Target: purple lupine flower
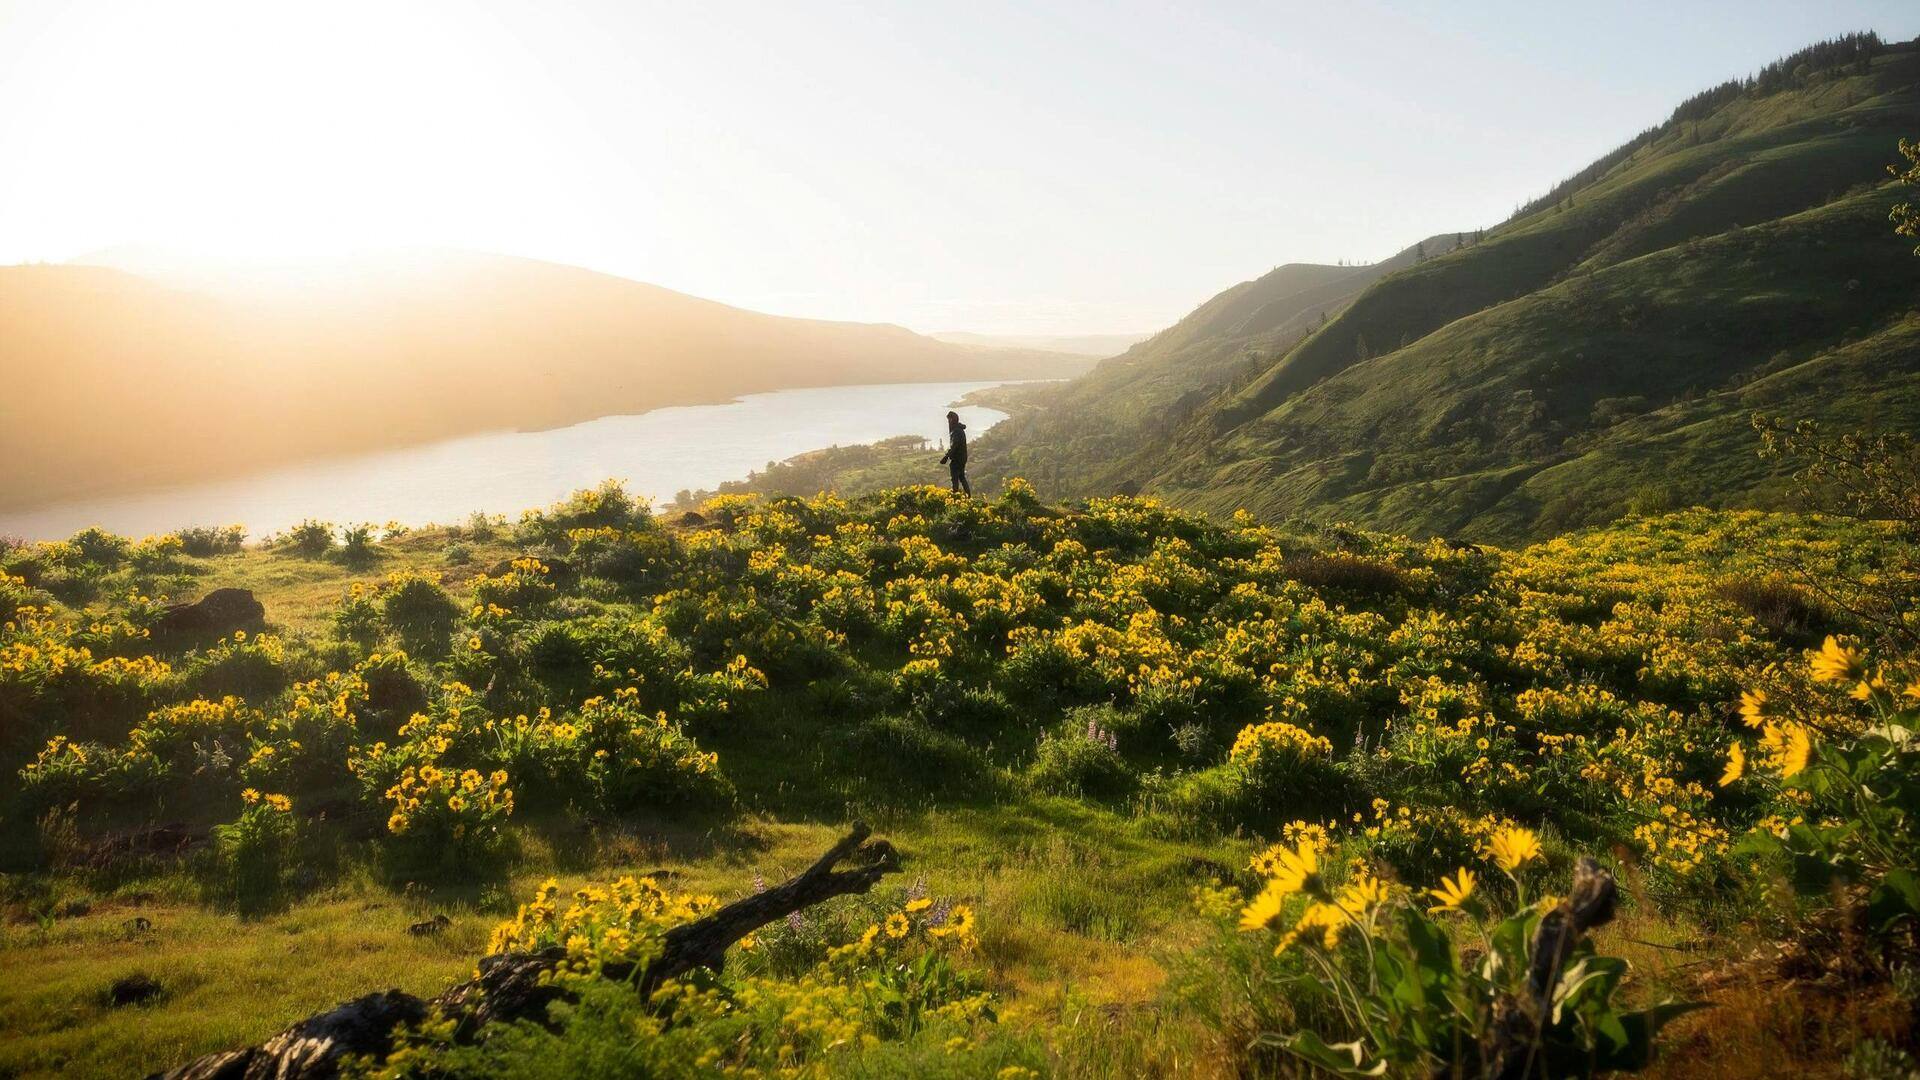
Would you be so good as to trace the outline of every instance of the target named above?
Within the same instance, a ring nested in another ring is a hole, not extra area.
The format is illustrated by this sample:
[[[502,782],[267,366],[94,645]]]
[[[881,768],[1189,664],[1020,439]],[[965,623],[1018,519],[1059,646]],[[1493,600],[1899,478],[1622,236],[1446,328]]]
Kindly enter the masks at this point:
[[[926,919],[926,925],[930,927],[940,927],[945,925],[951,913],[952,903],[946,899],[940,899],[929,909]]]
[[[795,911],[788,914],[787,918],[787,922],[790,929],[797,932],[805,928],[806,922],[800,911]]]
[[[921,877],[916,879],[907,890],[906,898],[909,902],[927,897],[928,889],[925,879]]]
[[[752,878],[753,890],[756,894],[764,892],[766,887],[763,876],[759,873],[755,873]]]

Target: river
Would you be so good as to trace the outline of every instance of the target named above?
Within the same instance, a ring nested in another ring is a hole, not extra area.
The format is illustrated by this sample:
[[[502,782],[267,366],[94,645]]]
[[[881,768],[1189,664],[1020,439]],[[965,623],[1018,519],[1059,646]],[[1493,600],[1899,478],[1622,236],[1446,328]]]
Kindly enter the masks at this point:
[[[903,433],[943,439],[947,409],[956,408],[974,437],[1006,417],[995,409],[953,404],[974,390],[1006,384],[1002,381],[860,385],[785,390],[749,395],[724,404],[662,408],[639,414],[606,417],[552,430],[487,433],[398,449],[298,463],[242,476],[0,511],[0,534],[32,540],[63,538],[91,524],[134,538],[194,525],[243,524],[255,539],[306,520],[417,524],[463,522],[475,511],[510,514],[553,503],[578,489],[615,477],[636,493],[664,502],[683,489],[710,489],[798,453],[829,446],[868,443]],[[934,470],[927,482],[945,482],[944,470]]]

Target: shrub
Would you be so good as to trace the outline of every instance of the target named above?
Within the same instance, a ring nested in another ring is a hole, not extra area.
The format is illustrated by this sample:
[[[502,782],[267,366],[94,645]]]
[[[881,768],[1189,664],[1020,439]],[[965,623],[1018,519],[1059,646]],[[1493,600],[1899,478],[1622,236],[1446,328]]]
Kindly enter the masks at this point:
[[[395,731],[408,718],[427,707],[429,701],[426,686],[410,667],[410,659],[405,652],[394,651],[373,654],[356,666],[354,671],[366,685],[366,704],[370,717],[378,721],[387,732]]]
[[[607,480],[596,488],[576,491],[567,499],[543,511],[528,511],[520,521],[520,533],[530,541],[559,546],[571,531],[585,529],[645,530],[654,526],[649,505],[626,491],[618,480]]]
[[[1739,785],[1773,795],[1769,814],[1746,836],[1741,849],[1785,860],[1799,895],[1810,904],[1827,904],[1849,887],[1865,891],[1865,925],[1881,940],[1920,927],[1920,822],[1911,809],[1920,805],[1920,758],[1913,733],[1920,728],[1920,673],[1910,661],[1873,666],[1866,653],[1829,636],[1809,664],[1812,680],[1835,692],[1803,701],[1748,691],[1741,704],[1743,717],[1756,736],[1751,756],[1740,739],[1732,742],[1720,786]]]
[[[572,529],[566,534],[572,560],[582,573],[618,583],[631,593],[647,593],[664,586],[678,565],[678,547],[671,534],[650,524],[644,529],[624,529],[608,526]]]
[[[378,587],[357,581],[350,584],[347,592],[334,611],[332,619],[336,637],[343,641],[350,641],[369,648],[378,643],[384,635],[384,623]]]
[[[1112,734],[1089,723],[1087,728],[1075,728],[1070,721],[1066,730],[1044,736],[1037,748],[1035,759],[1028,772],[1029,779],[1041,790],[1057,794],[1083,796],[1099,799],[1117,799],[1129,793],[1136,785],[1136,778],[1118,752],[1117,743]]]
[[[1144,775],[1141,783],[1148,830],[1153,833],[1181,837],[1205,836],[1218,831],[1224,824],[1244,822],[1250,815],[1246,776],[1241,770],[1224,764],[1170,775],[1157,772]]]
[[[1815,641],[1833,624],[1833,615],[1826,605],[1803,588],[1778,575],[1735,577],[1722,582],[1718,590],[1721,596],[1756,620],[1771,634],[1780,640],[1805,644]]]
[[[429,874],[483,873],[503,853],[507,840],[504,825],[514,809],[514,799],[504,770],[485,776],[470,768],[456,775],[452,769],[429,763],[403,768],[396,783],[384,793],[392,808],[387,823],[405,868]]]
[[[46,604],[50,599],[27,583],[25,579],[0,570],[0,623],[11,620],[19,610],[25,607],[36,607]]]
[[[718,755],[704,751],[661,711],[650,716],[639,711],[630,688],[609,698],[589,699],[577,714],[584,745],[593,748],[585,764],[584,777],[598,807],[612,811],[680,806],[718,807],[732,799],[733,789],[719,770]]]
[[[913,702],[915,713],[937,728],[970,732],[992,733],[1004,730],[1018,721],[1018,712],[997,689],[962,683],[949,688],[949,692],[927,694],[916,697]]]
[[[245,631],[236,631],[233,635],[191,657],[185,669],[185,684],[200,696],[217,698],[232,695],[261,702],[286,688],[289,680],[284,647],[279,638],[266,634],[249,637]]]
[[[144,574],[174,573],[185,569],[186,564],[183,557],[186,553],[183,541],[175,534],[146,538],[130,547],[126,552],[127,562],[134,570]]]
[[[285,795],[263,793],[250,788],[242,793],[243,808],[235,822],[214,827],[213,833],[224,873],[223,892],[243,909],[265,907],[280,897],[293,864],[300,830],[289,799]]]
[[[363,565],[372,561],[375,555],[375,527],[368,523],[359,523],[346,526],[341,530],[341,559],[350,565]]]
[[[557,591],[552,579],[550,566],[537,558],[522,557],[511,560],[505,573],[476,575],[471,584],[476,605],[495,606],[513,611],[538,607],[553,598]]]
[[[989,765],[982,754],[964,741],[910,717],[882,716],[857,721],[828,735],[822,748],[830,768],[850,778],[861,793],[896,806],[940,794],[990,794]]]
[[[386,624],[391,627],[406,650],[429,655],[441,655],[447,651],[449,635],[460,615],[460,608],[440,583],[439,575],[433,572],[401,571],[390,575],[382,592],[381,607]]]
[[[1400,568],[1378,559],[1345,553],[1336,552],[1303,554],[1288,557],[1285,562],[1285,573],[1294,580],[1315,589],[1332,590],[1362,597],[1378,597],[1404,592],[1408,586],[1407,576]]]
[[[242,548],[246,533],[241,524],[217,527],[191,527],[180,530],[173,535],[178,537],[186,554],[202,558],[239,552]]]
[[[91,526],[75,534],[67,541],[81,563],[90,564],[106,569],[118,567],[131,546],[131,541],[126,538],[109,533],[97,527]]]
[[[1289,723],[1270,721],[1242,729],[1229,753],[1228,766],[1242,777],[1247,810],[1285,815],[1326,810],[1337,789],[1337,777],[1331,765],[1331,743]]]
[[[335,531],[332,523],[304,520],[275,539],[276,546],[283,547],[301,556],[312,558],[326,554],[333,548],[335,541]]]
[[[1540,856],[1536,838],[1522,829],[1501,834],[1489,855],[1517,892],[1517,904],[1503,913],[1466,867],[1417,896],[1362,869],[1344,871],[1325,862],[1312,840],[1273,852],[1261,890],[1239,911],[1238,930],[1274,942],[1271,960],[1255,960],[1253,978],[1233,980],[1255,995],[1278,994],[1293,998],[1294,1030],[1262,1034],[1255,1044],[1279,1050],[1313,1072],[1336,1076],[1415,1075],[1508,1075],[1510,1070],[1558,1077],[1643,1068],[1652,1058],[1654,1038],[1664,1024],[1697,1005],[1669,1002],[1628,1010],[1614,1000],[1629,967],[1625,960],[1598,954],[1584,930],[1612,917],[1612,886],[1583,895],[1579,914],[1567,901],[1526,902],[1525,867]],[[1566,954],[1557,965],[1531,953],[1541,922],[1551,917],[1565,928]],[[1456,933],[1483,954],[1477,963],[1462,955]]]

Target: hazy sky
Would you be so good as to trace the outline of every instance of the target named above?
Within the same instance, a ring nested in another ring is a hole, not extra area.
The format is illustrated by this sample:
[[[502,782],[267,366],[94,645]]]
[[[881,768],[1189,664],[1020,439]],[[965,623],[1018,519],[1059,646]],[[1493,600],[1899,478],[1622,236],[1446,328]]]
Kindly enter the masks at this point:
[[[1663,0],[1651,3],[1283,2],[1237,4],[685,2],[271,1],[0,2],[0,261],[55,260],[130,242],[212,254],[299,254],[403,246],[477,248],[583,265],[764,311],[899,323],[924,331],[1095,332],[1157,329],[1221,288],[1286,261],[1377,260],[1427,234],[1484,226],[1664,115],[1685,95],[1825,36],[1870,27],[1895,40],[1920,34],[1915,0]]]

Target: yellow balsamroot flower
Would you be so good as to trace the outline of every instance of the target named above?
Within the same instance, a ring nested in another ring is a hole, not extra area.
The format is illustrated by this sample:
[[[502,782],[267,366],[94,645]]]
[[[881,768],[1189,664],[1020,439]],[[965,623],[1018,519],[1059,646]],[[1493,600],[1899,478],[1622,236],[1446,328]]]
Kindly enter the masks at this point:
[[[1743,745],[1740,741],[1736,740],[1730,745],[1727,764],[1717,786],[1725,787],[1740,779],[1744,773],[1746,762],[1746,757]]]
[[[278,812],[288,812],[291,808],[291,800],[285,794],[265,794],[262,798],[266,805]]]
[[[1500,869],[1510,874],[1530,861],[1541,857],[1542,851],[1536,834],[1530,830],[1518,827],[1507,827],[1496,832],[1489,841],[1489,849],[1492,859]]]
[[[1281,847],[1269,851],[1271,858],[1268,862],[1270,876],[1267,885],[1242,912],[1241,928],[1248,931],[1268,926],[1277,915],[1285,900],[1297,893],[1325,893],[1324,885],[1320,882],[1318,854],[1311,839],[1305,839],[1292,849]]]
[[[1767,715],[1768,696],[1765,691],[1756,689],[1741,692],[1740,715],[1748,727],[1757,729],[1765,722]]]
[[[1812,746],[1810,733],[1804,725],[1795,724],[1787,728],[1785,746],[1780,759],[1782,778],[1789,778],[1804,770],[1807,765],[1811,755]]]
[[[1429,889],[1429,894],[1440,902],[1430,908],[1430,912],[1461,910],[1462,905],[1473,895],[1477,879],[1470,870],[1461,867],[1453,880],[1442,877],[1441,888]]]
[[[929,898],[925,897],[909,900],[904,907],[907,913],[917,913],[925,910],[932,906],[933,901]]]
[[[1864,655],[1851,647],[1842,646],[1834,636],[1828,635],[1820,651],[1811,659],[1811,674],[1816,681],[1831,682],[1849,682],[1858,679],[1865,671]]]
[[[1284,902],[1291,893],[1281,887],[1280,882],[1272,881],[1243,909],[1239,925],[1242,930],[1258,930],[1268,927],[1279,915]]]
[[[1337,906],[1357,918],[1388,900],[1388,892],[1386,884],[1370,874],[1363,873],[1343,887],[1336,901]]]
[[[976,918],[971,908],[966,905],[956,905],[950,912],[944,924],[931,930],[932,934],[937,937],[953,937],[963,942],[971,936],[976,924]]]

